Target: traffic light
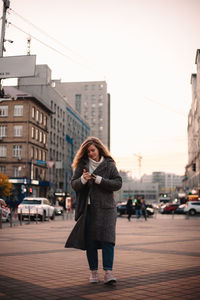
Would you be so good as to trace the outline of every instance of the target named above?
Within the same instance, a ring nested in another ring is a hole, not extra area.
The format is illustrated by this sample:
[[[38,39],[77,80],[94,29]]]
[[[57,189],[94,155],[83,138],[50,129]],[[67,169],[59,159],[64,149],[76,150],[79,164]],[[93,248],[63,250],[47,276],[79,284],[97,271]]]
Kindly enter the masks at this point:
[[[32,194],[32,187],[29,188],[29,193]]]
[[[196,171],[196,163],[193,163],[192,165],[192,169],[195,173]]]

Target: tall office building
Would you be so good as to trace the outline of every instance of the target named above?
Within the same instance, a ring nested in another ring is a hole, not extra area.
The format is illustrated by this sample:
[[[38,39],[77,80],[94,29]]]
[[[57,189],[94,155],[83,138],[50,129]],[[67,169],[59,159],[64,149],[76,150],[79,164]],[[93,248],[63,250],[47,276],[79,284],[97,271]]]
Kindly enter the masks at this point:
[[[90,135],[100,138],[105,145],[110,149],[110,96],[107,92],[107,85],[105,81],[79,82],[61,82],[59,79],[55,81],[55,88],[72,106],[89,124],[90,128]]]

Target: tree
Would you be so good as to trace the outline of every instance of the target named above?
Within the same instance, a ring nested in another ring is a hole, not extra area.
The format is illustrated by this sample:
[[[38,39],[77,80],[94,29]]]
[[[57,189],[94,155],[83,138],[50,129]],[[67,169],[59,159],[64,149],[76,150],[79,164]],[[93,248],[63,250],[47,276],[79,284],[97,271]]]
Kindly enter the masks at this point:
[[[1,173],[0,174],[0,197],[6,196],[10,196],[12,193],[12,183],[10,183],[8,177],[5,175]]]

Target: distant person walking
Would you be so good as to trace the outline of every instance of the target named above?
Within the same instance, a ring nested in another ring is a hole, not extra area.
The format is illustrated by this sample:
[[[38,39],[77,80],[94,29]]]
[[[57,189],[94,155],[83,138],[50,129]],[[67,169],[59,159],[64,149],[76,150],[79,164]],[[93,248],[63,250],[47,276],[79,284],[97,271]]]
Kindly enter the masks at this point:
[[[128,217],[128,221],[132,220],[131,219],[132,212],[132,208],[133,204],[132,199],[130,196],[129,198],[126,205]]]
[[[141,201],[141,205],[142,213],[145,219],[146,222],[147,220],[147,212],[146,207],[147,209],[146,203],[144,197]]]
[[[71,247],[86,250],[86,253],[90,271],[90,283],[96,283],[99,281],[98,272],[98,249],[102,249],[102,254],[103,268],[105,272],[104,281],[105,284],[112,284],[116,282],[116,279],[113,275],[112,271],[113,267],[116,223],[117,212],[113,192],[119,190],[122,184],[122,180],[119,174],[114,161],[108,150],[98,138],[94,137],[89,137],[83,142],[75,156],[72,166],[73,166],[74,172],[71,182],[72,187],[76,192],[76,200],[75,219],[77,222],[66,243],[65,247]],[[83,231],[83,227],[85,226],[84,234]]]
[[[137,196],[136,200],[135,201],[135,207],[136,215],[136,219],[140,219],[142,216],[142,208],[141,207],[142,205],[140,196]]]

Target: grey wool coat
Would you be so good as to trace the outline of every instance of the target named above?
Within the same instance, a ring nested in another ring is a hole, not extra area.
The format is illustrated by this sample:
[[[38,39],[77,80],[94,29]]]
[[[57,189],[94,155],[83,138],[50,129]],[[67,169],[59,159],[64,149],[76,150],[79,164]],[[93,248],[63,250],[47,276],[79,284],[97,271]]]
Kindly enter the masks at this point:
[[[95,169],[93,173],[102,177],[101,184],[96,184],[93,179],[85,184],[82,184],[81,177],[83,173],[83,169],[89,170],[89,163],[88,159],[82,160],[78,165],[75,171],[71,181],[72,188],[76,191],[76,201],[75,220],[78,220],[81,214],[86,213],[86,209],[84,213],[84,208],[87,207],[88,194],[90,198],[90,206],[91,216],[89,232],[88,234],[90,234],[92,239],[96,241],[102,241],[109,242],[115,244],[115,233],[117,212],[116,211],[116,206],[113,192],[119,190],[122,185],[122,179],[118,172],[114,162],[111,158],[105,158],[101,164]],[[77,235],[75,238],[80,239]]]

